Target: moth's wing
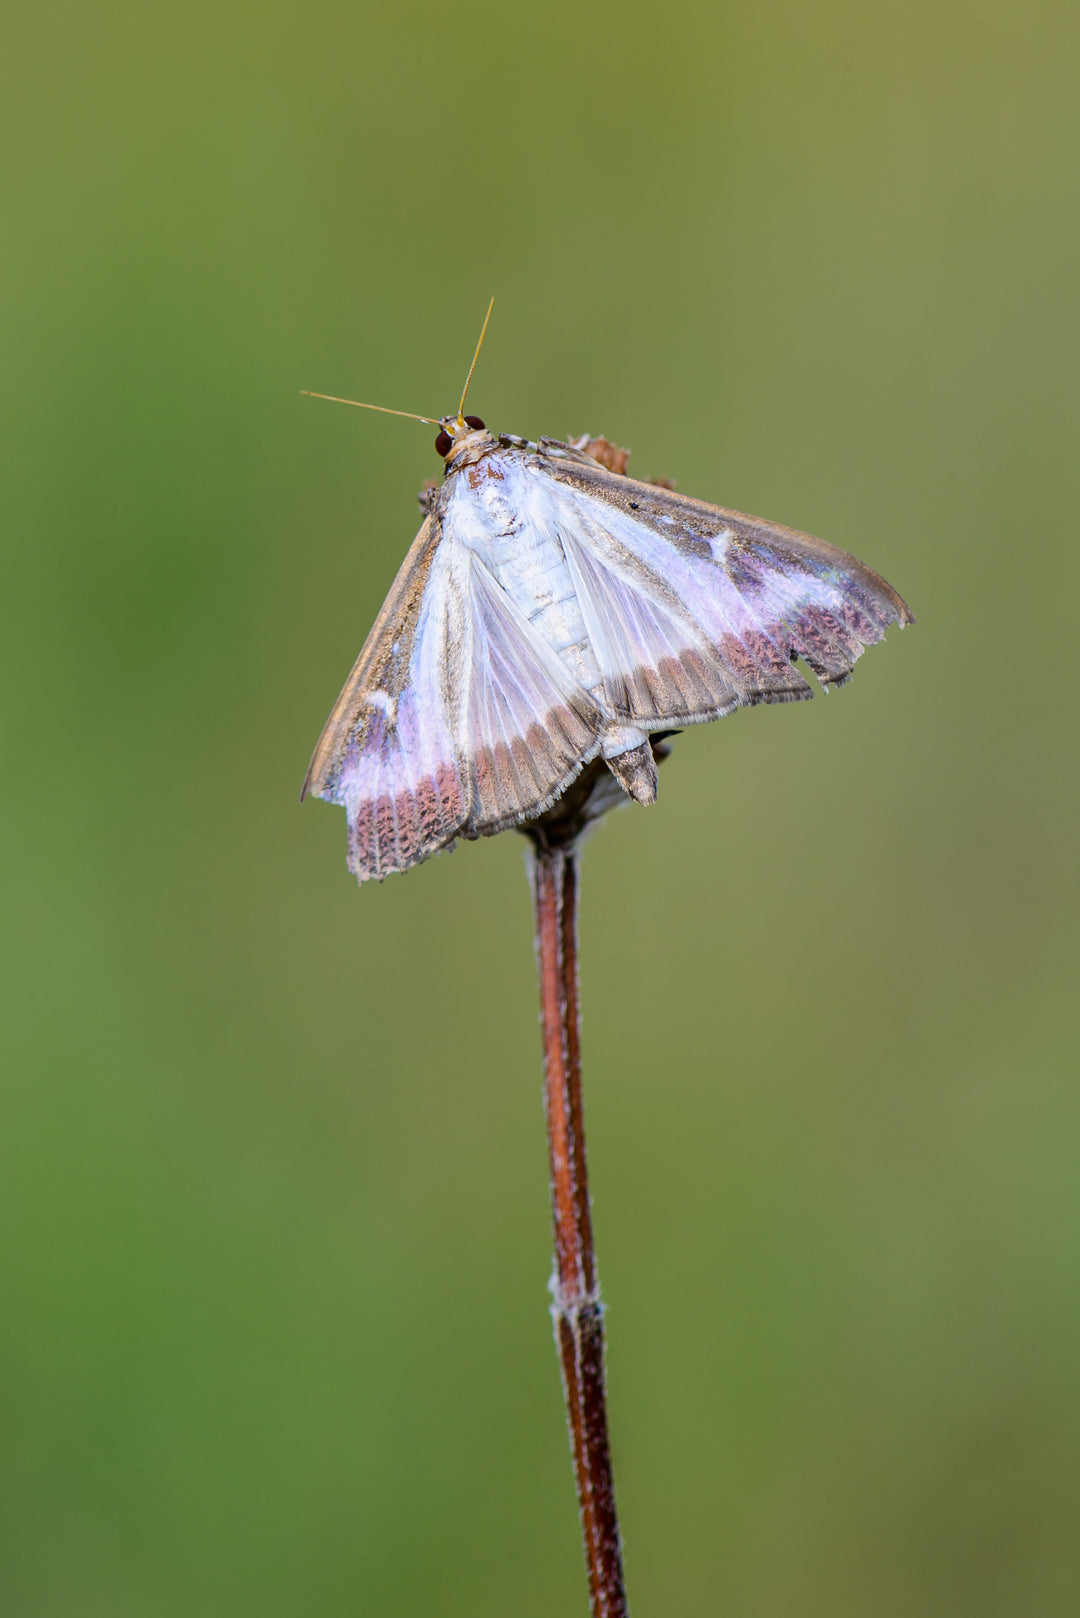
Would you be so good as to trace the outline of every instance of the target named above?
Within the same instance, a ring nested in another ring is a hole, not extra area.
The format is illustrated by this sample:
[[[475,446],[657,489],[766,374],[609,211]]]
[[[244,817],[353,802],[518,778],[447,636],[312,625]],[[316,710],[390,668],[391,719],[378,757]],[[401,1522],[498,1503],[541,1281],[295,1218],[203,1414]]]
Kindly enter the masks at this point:
[[[349,868],[362,880],[408,869],[463,833],[470,837],[497,831],[546,808],[597,750],[599,718],[596,706],[469,551],[443,536],[437,513],[422,526],[316,747],[303,790],[346,807],[349,833]]]
[[[452,734],[445,696],[449,650],[463,638],[467,610],[444,559],[438,518],[429,515],[421,527],[319,739],[302,791],[345,806],[349,833],[349,865],[360,880],[407,869],[453,839],[468,817],[469,795]]]
[[[688,722],[715,717],[741,704],[809,697],[812,690],[791,661],[801,656],[824,685],[844,682],[864,648],[880,640],[889,624],[914,621],[903,600],[882,578],[847,553],[807,535],[596,468],[541,454],[534,463],[545,476],[545,499],[560,532],[604,681],[604,697],[623,716],[642,722]]]

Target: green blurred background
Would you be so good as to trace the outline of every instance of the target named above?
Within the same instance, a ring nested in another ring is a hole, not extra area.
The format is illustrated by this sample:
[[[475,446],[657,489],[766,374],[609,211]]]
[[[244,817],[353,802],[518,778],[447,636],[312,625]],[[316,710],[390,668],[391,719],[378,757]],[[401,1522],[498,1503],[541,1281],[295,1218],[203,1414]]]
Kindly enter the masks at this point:
[[[310,748],[418,523],[415,489],[438,470],[429,429],[299,398],[303,386],[432,414],[452,409],[489,294],[498,302],[470,402],[494,427],[528,435],[602,432],[635,450],[631,469],[851,547],[907,595],[920,625],[869,654],[848,690],[810,705],[747,712],[678,740],[655,809],[613,816],[588,848],[582,912],[586,1079],[620,1500],[634,1613],[759,1618],[1060,1615],[1080,1608],[1075,979],[1075,420],[1080,252],[1075,8],[1050,4],[791,4],[391,7],[197,2],[185,7],[40,5],[8,23],[3,295],[7,712],[4,1211],[5,1613],[21,1618],[580,1614],[587,1606],[545,1288],[550,1260],[532,941],[521,839],[511,833],[359,892],[345,870],[343,814],[295,799]]]

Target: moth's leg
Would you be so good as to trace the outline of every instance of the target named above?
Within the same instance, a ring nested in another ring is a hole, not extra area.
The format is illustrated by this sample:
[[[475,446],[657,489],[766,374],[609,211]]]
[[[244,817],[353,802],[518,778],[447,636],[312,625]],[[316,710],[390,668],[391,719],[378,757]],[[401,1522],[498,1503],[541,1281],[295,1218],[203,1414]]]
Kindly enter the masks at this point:
[[[434,512],[440,486],[436,479],[427,479],[422,488],[417,494],[417,499],[422,511],[427,517]]]
[[[585,434],[578,438],[564,442],[543,437],[537,442],[540,453],[548,453],[557,459],[591,467],[599,464],[607,470],[620,475],[626,474],[629,451],[619,447],[602,437],[595,437]]]
[[[558,460],[591,466],[596,464],[591,457],[584,453],[575,445],[545,437],[541,437],[536,444],[540,454],[547,454]]]

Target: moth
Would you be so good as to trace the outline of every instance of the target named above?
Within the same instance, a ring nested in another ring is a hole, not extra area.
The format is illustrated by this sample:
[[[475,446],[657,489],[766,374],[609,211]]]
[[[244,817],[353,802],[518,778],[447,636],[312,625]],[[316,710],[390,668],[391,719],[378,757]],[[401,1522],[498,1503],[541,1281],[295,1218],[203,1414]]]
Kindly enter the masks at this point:
[[[625,793],[642,805],[654,803],[658,784],[649,735],[723,717],[741,707],[809,698],[813,690],[795,663],[801,659],[824,689],[846,682],[863,649],[880,641],[889,625],[914,621],[898,593],[868,566],[820,539],[628,477],[624,455],[602,440],[536,441],[489,431],[480,417],[463,415],[464,393],[457,414],[439,418],[435,447],[444,464],[442,484],[423,495],[424,520],[317,744],[302,791],[344,806],[348,820],[348,866],[360,881],[406,870],[462,838],[491,835],[540,815],[560,797],[586,764],[599,756]]]

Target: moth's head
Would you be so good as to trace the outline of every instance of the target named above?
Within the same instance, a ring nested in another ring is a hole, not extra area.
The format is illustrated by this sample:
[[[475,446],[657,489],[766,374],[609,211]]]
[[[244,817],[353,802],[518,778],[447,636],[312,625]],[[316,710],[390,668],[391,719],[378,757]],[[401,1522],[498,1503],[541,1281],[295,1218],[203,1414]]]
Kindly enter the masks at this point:
[[[474,463],[496,446],[496,440],[487,430],[483,420],[475,415],[464,416],[455,415],[440,418],[440,430],[435,440],[435,451],[443,458],[446,471]]]

